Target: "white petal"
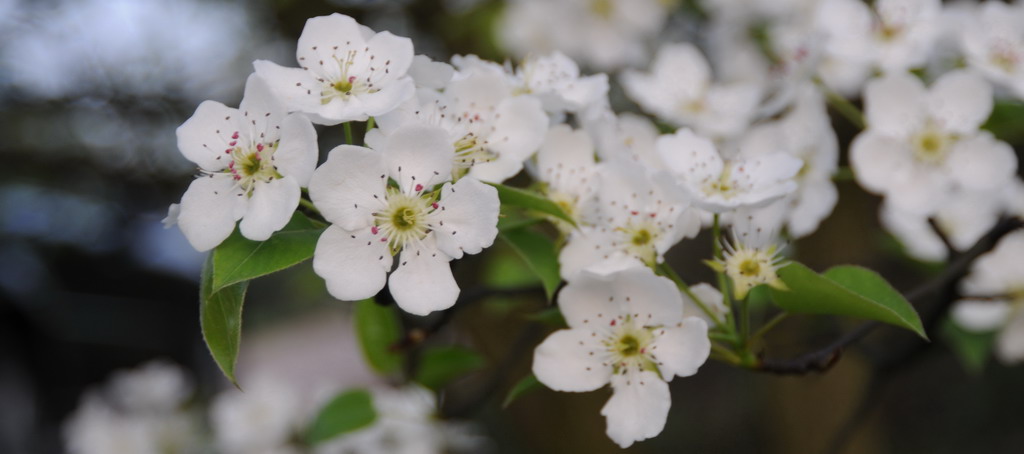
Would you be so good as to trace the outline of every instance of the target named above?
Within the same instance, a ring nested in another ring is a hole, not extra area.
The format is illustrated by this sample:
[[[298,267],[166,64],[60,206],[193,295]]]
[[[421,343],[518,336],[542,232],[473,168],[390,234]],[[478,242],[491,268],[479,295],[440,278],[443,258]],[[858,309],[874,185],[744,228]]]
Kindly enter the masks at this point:
[[[321,83],[314,78],[309,71],[299,68],[287,68],[266,60],[257,60],[253,62],[255,73],[265,81],[270,88],[286,107],[290,111],[317,112],[321,107]],[[319,124],[328,124],[317,120],[318,118],[310,118]]]
[[[166,229],[170,228],[178,223],[178,219],[180,212],[180,204],[176,203],[171,203],[168,208],[168,213],[166,217],[161,220],[161,222]]]
[[[326,162],[315,171],[310,181],[309,190],[311,200],[326,220],[347,230],[356,230],[369,226],[373,218],[372,213],[383,207],[387,182],[386,168],[382,154],[363,147],[347,145],[340,145],[331,151]]]
[[[616,239],[615,234],[604,228],[596,228],[582,227],[571,235],[568,241],[559,254],[560,272],[563,279],[570,280],[578,273],[585,270],[606,274],[634,266],[644,266],[643,262],[610,246]]]
[[[691,291],[700,301],[707,308],[721,321],[725,321],[725,314],[729,312],[729,308],[725,306],[722,294],[712,285],[705,283],[700,283],[690,287]],[[698,317],[706,321],[707,325],[714,325],[715,321],[710,317],[685,294],[683,294],[684,308],[683,313],[685,317]]]
[[[371,93],[362,94],[357,97],[359,104],[359,111],[362,115],[375,116],[381,116],[393,111],[415,95],[415,86],[413,80],[407,76],[387,84],[380,87],[378,91]]]
[[[876,193],[884,193],[893,185],[895,176],[903,172],[905,168],[911,165],[910,151],[906,143],[895,140],[880,134],[868,131],[856,136],[850,147],[850,163],[858,183],[867,190]]]
[[[549,184],[554,189],[563,191],[574,186],[574,179],[569,177],[569,173],[594,166],[594,146],[590,138],[584,131],[574,130],[567,125],[561,124],[551,128],[546,135],[542,146],[537,154],[537,161],[540,178]]]
[[[901,242],[909,255],[920,260],[938,262],[945,260],[948,253],[947,248],[928,223],[926,217],[913,213],[902,211],[887,203],[881,208],[880,217],[882,225]]]
[[[993,190],[1003,187],[1009,183],[1016,173],[1018,164],[1017,157],[1012,148],[1007,143],[997,140],[989,132],[983,132],[962,140],[955,144],[948,158],[946,165],[955,181],[969,189],[982,191]]]
[[[404,193],[428,191],[435,185],[450,180],[454,157],[454,150],[446,131],[439,127],[420,124],[408,124],[397,129],[386,137],[386,141],[381,151],[385,156],[390,175],[396,180]]]
[[[313,258],[313,268],[317,275],[325,280],[329,293],[337,299],[345,301],[356,301],[374,296],[384,287],[387,273],[392,266],[392,257],[386,242],[382,242],[367,228],[351,231],[333,225],[328,227],[318,240]]]
[[[298,205],[300,196],[300,186],[291,176],[266,182],[260,182],[256,183],[249,201],[248,209],[239,226],[242,235],[250,240],[263,241],[269,238],[271,234],[283,228],[289,221],[295,209]]]
[[[253,73],[247,78],[243,98],[240,103],[238,111],[242,114],[245,127],[243,134],[251,130],[256,134],[261,131],[274,136],[267,139],[277,138],[277,132],[273,126],[280,125],[287,111],[285,106],[277,99],[264,79]],[[256,137],[251,137],[254,142],[260,139]]]
[[[794,238],[801,238],[814,232],[825,218],[832,212],[838,201],[838,192],[836,186],[830,179],[823,178],[819,179],[809,179],[805,180],[790,214],[788,221],[788,233]]]
[[[704,320],[696,317],[687,317],[676,327],[668,327],[655,331],[658,336],[651,346],[651,353],[656,359],[662,377],[667,381],[671,381],[673,376],[687,377],[696,373],[699,367],[705,363],[710,353],[710,341],[707,334],[708,326]]]
[[[995,330],[1006,324],[1011,313],[1012,309],[1007,301],[974,300],[968,298],[957,302],[950,311],[950,316],[954,322],[966,330],[974,332],[986,332]]]
[[[612,372],[611,366],[604,362],[605,348],[600,342],[602,337],[587,329],[564,329],[552,333],[535,349],[532,368],[534,374],[540,382],[553,390],[567,392],[583,392],[595,390],[608,383]]]
[[[438,250],[433,235],[428,234],[421,243],[406,246],[402,251],[397,269],[393,272],[389,280],[389,291],[400,308],[407,312],[417,315],[426,315],[432,312],[449,308],[454,305],[458,297],[460,290],[453,277],[449,263],[452,258]]]
[[[454,68],[450,65],[446,63],[433,61],[428,57],[424,55],[415,55],[408,72],[413,79],[418,87],[422,87],[436,89],[442,89],[451,80],[454,73]]]
[[[864,98],[866,119],[869,129],[887,135],[899,138],[906,138],[921,127],[925,119],[925,103],[927,94],[921,81],[909,74],[897,73],[878,79],[874,79],[866,85]]]
[[[240,204],[239,199],[245,198],[241,191],[235,187],[234,181],[228,174],[196,178],[182,197],[178,219],[179,227],[192,246],[200,252],[208,250],[218,245],[231,234],[234,229],[236,220],[235,205]]]
[[[614,301],[614,287],[609,277],[587,272],[582,272],[577,275],[559,292],[558,305],[562,314],[570,328],[597,330],[606,330],[608,323],[622,313],[621,301]]]
[[[928,96],[928,107],[932,118],[938,122],[944,130],[958,134],[967,134],[976,131],[991,113],[993,106],[993,95],[991,86],[982,77],[968,70],[956,70],[945,74],[934,83]]]
[[[713,143],[708,139],[699,136],[688,129],[680,129],[673,135],[665,135],[658,138],[656,142],[656,148],[663,161],[672,173],[689,187],[694,187],[705,181],[719,178],[724,166],[722,159]]]
[[[281,124],[280,137],[281,141],[273,155],[274,164],[282,175],[293,177],[301,188],[308,186],[311,177],[316,167],[318,156],[318,145],[316,132],[308,118],[300,113],[293,113],[286,116]]]
[[[231,149],[232,136],[234,132],[239,130],[238,110],[230,108],[218,102],[212,101],[203,101],[192,116],[176,130],[178,148],[185,157],[205,170],[214,171],[226,168],[231,159],[225,154],[225,150]]]
[[[381,71],[381,67],[386,67],[387,71],[383,75],[379,75],[373,80],[375,84],[380,83],[385,84],[406,76],[413,62],[414,56],[413,43],[410,38],[397,36],[387,31],[383,31],[376,34],[367,41],[366,45],[375,58],[371,65],[375,66],[378,72]]]
[[[329,55],[331,50],[336,46],[346,48],[354,48],[362,50],[365,41],[363,28],[351,17],[337,13],[326,16],[320,16],[307,19],[297,43],[297,57],[301,64],[305,63],[309,64]]]
[[[538,149],[542,142],[548,126],[548,117],[544,112],[539,100],[529,96],[519,96],[503,100],[497,107],[493,127],[493,132],[486,138],[489,148],[507,158],[522,161],[526,160]]]
[[[428,222],[435,233],[438,248],[448,255],[456,259],[461,258],[464,253],[475,254],[492,245],[498,232],[497,226],[500,204],[496,189],[468,176],[459,180],[456,184],[446,183],[441,191],[441,198],[438,203],[438,208],[432,213]]]
[[[1016,364],[1024,361],[1024,313],[1019,310],[1001,332],[996,341],[995,349],[995,353],[998,359],[1005,364]]]
[[[683,302],[680,292],[674,283],[667,278],[655,275],[649,267],[638,267],[621,271],[611,275],[614,299],[616,303],[622,305],[622,311],[634,317],[635,320],[645,326],[665,326],[674,325],[682,320],[683,310]]]
[[[523,160],[516,158],[499,155],[498,158],[488,162],[474,164],[469,171],[468,175],[481,181],[491,183],[500,183],[518,174],[523,169]]]
[[[607,418],[607,435],[622,448],[627,448],[637,441],[641,441],[659,435],[664,428],[671,402],[668,385],[655,372],[644,371],[638,373],[616,374],[612,378],[613,395],[601,410],[601,414]]]

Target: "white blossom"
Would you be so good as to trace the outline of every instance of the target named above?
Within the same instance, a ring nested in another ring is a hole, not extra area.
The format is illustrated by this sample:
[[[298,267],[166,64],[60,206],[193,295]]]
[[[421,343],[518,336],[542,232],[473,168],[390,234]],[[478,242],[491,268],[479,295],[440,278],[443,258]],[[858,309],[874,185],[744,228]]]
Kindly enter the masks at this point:
[[[452,306],[460,293],[447,262],[467,254],[474,254],[491,245],[496,237],[499,202],[495,188],[468,177],[453,184],[449,182],[453,162],[450,140],[445,130],[436,127],[420,126],[405,128],[386,137],[376,150],[343,144],[330,152],[327,162],[317,169],[310,183],[310,198],[332,225],[320,236],[313,258],[314,271],[326,280],[328,291],[338,299],[350,301],[371,297],[384,287],[394,256],[400,254],[398,267],[391,273],[389,289],[399,307],[410,313],[422,315]]]
[[[917,78],[907,74],[893,74],[869,83],[865,92],[865,110],[868,128],[853,141],[850,148],[850,161],[858,183],[867,190],[884,196],[893,209],[924,215],[933,214],[946,198],[958,191],[993,191],[1008,184],[1016,172],[1017,160],[1012,148],[994,138],[990,133],[977,130],[992,110],[991,88],[982,78],[968,71],[954,71],[942,76],[928,91]]]
[[[210,420],[214,431],[216,444],[220,451],[229,454],[246,454],[250,453],[273,454],[298,453],[298,450],[291,446],[293,439],[311,420],[308,409],[304,408],[300,394],[288,383],[264,376],[255,378],[247,386],[244,393],[232,388],[224,391],[215,397],[210,407]]]
[[[568,125],[556,125],[549,130],[544,142],[537,154],[537,180],[545,184],[544,189],[545,194],[579,225],[598,222],[596,197],[598,190],[597,164],[594,159],[594,146],[588,135],[584,131],[572,130]],[[556,218],[552,218],[561,230],[568,232],[573,229],[571,225]]]
[[[688,126],[703,134],[717,138],[735,136],[748,126],[760,99],[760,89],[756,84],[746,83],[720,84],[713,81],[709,64],[699,50],[691,44],[686,43],[664,44],[655,57],[648,74],[629,69],[623,73],[621,81],[626,93],[642,107],[660,118],[677,126]]]
[[[671,173],[691,197],[695,206],[716,213],[726,212],[741,207],[761,207],[793,191],[798,187],[793,178],[804,164],[802,160],[782,152],[772,153],[749,158],[739,157],[724,159],[710,140],[695,134],[690,129],[681,129],[672,135],[663,135],[657,140],[656,149]]]
[[[599,164],[597,178],[599,219],[592,225],[584,225],[572,232],[559,256],[561,276],[568,280],[582,270],[605,274],[637,266],[653,266],[664,261],[664,253],[683,238],[696,236],[700,227],[699,219],[689,207],[689,200],[667,173],[650,171],[635,163],[625,160],[615,160]]]
[[[995,347],[995,354],[1000,361],[1007,364],[1019,363],[1024,360],[1024,262],[1020,261],[1024,253],[1024,231],[1016,231],[1005,236],[996,246],[994,250],[980,257],[972,266],[971,273],[961,282],[961,292],[968,297],[956,304],[951,312],[954,321],[967,330],[979,332],[999,331]]]
[[[1024,3],[1018,2],[1012,5],[996,1],[987,1],[980,4],[974,13],[968,17],[960,35],[961,48],[969,65],[980,72],[992,82],[1010,89],[1016,97],[1024,99],[1024,30],[1021,26],[1024,21]]]
[[[396,36],[387,31],[376,33],[347,16],[336,13],[331,15],[309,18],[298,40],[296,55],[300,68],[286,68],[265,60],[257,60],[254,64],[257,74],[266,79],[274,91],[290,110],[305,112],[318,124],[332,125],[348,121],[361,121],[389,112],[414,95],[414,81],[407,74],[414,58],[412,41],[407,38]]]
[[[655,149],[655,143],[659,135],[659,131],[652,121],[646,117],[630,113],[623,113],[618,115],[606,106],[586,110],[578,119],[582,126],[593,138],[598,156],[603,160],[611,160],[623,157],[630,159],[652,170],[664,170],[664,164]]]
[[[301,114],[288,112],[273,96],[265,82],[254,74],[248,79],[244,96],[238,109],[229,108],[218,102],[206,101],[200,104],[194,115],[177,129],[178,146],[183,155],[199,166],[199,175],[191,184],[182,198],[177,215],[177,224],[194,248],[200,251],[211,249],[228,237],[235,228],[235,222],[241,219],[239,227],[242,235],[251,240],[262,241],[286,225],[299,202],[300,188],[307,185],[317,161],[316,133],[310,121]]]
[[[672,401],[667,383],[677,376],[692,376],[709,356],[710,350],[706,322],[696,317],[684,317],[682,298],[674,283],[640,266],[604,276],[583,272],[560,292],[558,304],[569,328],[557,331],[544,340],[534,352],[533,371],[540,382],[556,391],[583,392],[595,390],[611,383],[613,394],[600,413],[606,417],[608,437],[625,449],[635,442],[654,437],[662,431]]]

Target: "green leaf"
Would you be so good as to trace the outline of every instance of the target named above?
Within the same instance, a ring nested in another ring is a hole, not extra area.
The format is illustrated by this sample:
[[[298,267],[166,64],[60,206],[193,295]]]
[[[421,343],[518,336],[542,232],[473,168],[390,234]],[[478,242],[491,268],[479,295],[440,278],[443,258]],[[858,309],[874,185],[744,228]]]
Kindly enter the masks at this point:
[[[212,277],[214,273],[212,254],[207,257],[202,272],[200,290],[200,316],[201,328],[204,340],[216,363],[227,378],[237,387],[237,381],[234,374],[241,341],[242,310],[248,281],[233,284],[214,292],[212,288]]]
[[[1021,127],[1020,119],[1024,116],[1024,102],[1016,101],[1007,101],[996,101],[990,116],[981,128],[990,131],[999,139],[1014,144],[1021,144],[1024,140],[1024,128]]]
[[[849,265],[837,266],[820,275],[803,265],[794,262],[780,269],[777,273],[790,290],[771,289],[773,299],[778,306],[787,311],[801,313],[842,315],[880,321],[908,329],[927,340],[920,318],[910,303],[878,274],[862,267]]]
[[[513,206],[538,211],[542,213],[550,215],[565,221],[574,226],[576,225],[574,220],[559,206],[546,197],[540,194],[535,192],[503,185],[489,183],[497,189],[500,201],[504,205]]]
[[[534,313],[526,315],[526,319],[543,323],[556,328],[568,328],[567,323],[557,306],[552,306]]]
[[[457,346],[435,347],[426,350],[421,358],[415,381],[428,388],[437,390],[460,376],[482,368],[486,363],[483,357],[471,350]]]
[[[994,331],[979,333],[965,330],[949,319],[945,319],[940,328],[941,336],[961,362],[967,371],[977,375],[981,374],[990,357],[998,331]]]
[[[517,229],[500,232],[499,237],[513,248],[526,263],[529,269],[540,278],[548,300],[552,299],[561,282],[557,253],[552,241],[542,234],[526,229]]]
[[[238,229],[212,252],[214,271],[212,287],[216,292],[230,285],[279,271],[302,262],[312,257],[318,239],[324,228],[317,227],[303,214],[295,212],[288,224],[265,241],[259,242],[246,239],[240,233]]]
[[[371,395],[368,391],[361,389],[353,389],[341,393],[335,397],[323,407],[310,427],[306,435],[306,440],[311,444],[317,444],[331,439],[343,434],[363,428],[373,423],[377,416]]]
[[[402,365],[402,355],[391,348],[401,339],[401,328],[397,312],[394,306],[384,306],[377,304],[370,298],[356,303],[354,316],[355,330],[365,359],[374,370],[383,375],[394,373]]]
[[[515,384],[503,401],[502,408],[507,408],[512,403],[520,397],[528,393],[541,388],[540,383],[534,374],[531,373],[523,378]]]

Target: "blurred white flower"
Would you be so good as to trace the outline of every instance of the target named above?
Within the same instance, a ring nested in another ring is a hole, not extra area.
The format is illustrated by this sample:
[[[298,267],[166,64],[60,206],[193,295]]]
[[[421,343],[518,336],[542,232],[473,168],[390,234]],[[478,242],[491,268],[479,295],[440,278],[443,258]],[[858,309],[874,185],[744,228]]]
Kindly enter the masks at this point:
[[[548,198],[560,206],[565,213],[571,217],[577,225],[589,224],[598,221],[596,200],[599,184],[593,144],[585,132],[571,129],[568,125],[561,124],[553,127],[549,130],[544,142],[537,154],[537,180],[544,183],[544,191]],[[570,224],[556,218],[552,218],[556,226],[565,233],[571,232],[573,228]]]
[[[661,30],[668,16],[670,3],[659,0],[518,0],[509,2],[498,26],[498,33],[501,41],[510,52],[521,57],[536,53],[545,54],[555,51],[563,52],[571,58],[599,70],[611,70],[644,62],[647,57],[647,45]]]
[[[414,80],[407,75],[414,58],[412,41],[407,38],[396,36],[387,31],[376,33],[347,16],[336,13],[329,16],[314,17],[308,20],[298,41],[296,55],[300,68],[286,68],[265,60],[254,61],[255,71],[264,79],[290,110],[306,112],[318,124],[332,125],[348,121],[363,121],[369,117],[386,114],[414,95]]]
[[[271,379],[268,375],[251,379],[243,392],[232,388],[218,394],[210,407],[210,419],[215,436],[217,447],[226,454],[273,453],[299,453],[298,449],[290,445],[311,420],[310,409],[303,407],[304,400],[295,387],[283,381]]]
[[[621,80],[625,92],[643,108],[663,120],[678,126],[688,126],[707,136],[721,138],[736,136],[748,127],[760,99],[761,94],[759,85],[743,82],[728,84],[715,83],[712,78],[710,66],[699,50],[690,43],[663,44],[653,61],[649,74],[627,69],[622,75]]]
[[[995,249],[979,258],[972,266],[971,273],[961,282],[961,291],[967,298],[959,301],[951,312],[952,319],[967,330],[981,332],[1000,330],[996,342],[995,355],[1004,364],[1014,364],[1024,361],[1024,263],[1021,259],[1024,254],[1024,231],[1017,231],[1007,235],[996,245]]]
[[[607,435],[622,448],[657,435],[663,430],[671,402],[667,383],[677,376],[692,376],[710,355],[710,345],[705,321],[696,317],[684,317],[682,298],[674,283],[643,267],[636,267],[605,276],[582,272],[559,293],[558,305],[570,329],[558,330],[545,339],[534,351],[533,372],[541,383],[556,391],[583,392],[595,390],[611,383],[613,394],[600,413],[607,418]]]
[[[996,1],[985,1],[967,19],[960,36],[961,46],[969,65],[976,69],[994,83],[1010,89],[1016,97],[1024,99],[1024,26],[1024,2],[1019,1],[1012,5]]]
[[[1008,184],[1016,173],[1017,159],[1011,147],[978,128],[989,115],[993,104],[991,89],[985,80],[971,72],[961,70],[948,73],[935,82],[930,90],[926,90],[922,82],[910,74],[893,74],[869,83],[865,92],[865,110],[868,127],[850,145],[850,162],[859,184],[867,190],[884,196],[893,209],[926,216],[935,212],[950,195],[958,191],[994,191]]]
[[[245,94],[238,109],[229,108],[218,102],[206,101],[199,106],[193,116],[177,129],[178,148],[186,158],[198,165],[200,174],[191,184],[182,198],[177,215],[177,224],[195,249],[203,251],[216,247],[232,233],[237,220],[242,219],[239,228],[244,237],[261,242],[286,225],[299,202],[300,188],[307,185],[315,167],[318,154],[316,133],[308,119],[300,113],[289,113],[273,96],[265,82],[254,74],[247,81]]]
[[[626,158],[643,165],[652,170],[659,170],[664,169],[664,164],[655,149],[655,142],[659,135],[659,131],[652,121],[646,117],[627,112],[618,115],[607,106],[586,109],[578,118],[583,128],[593,138],[598,156],[604,161],[622,158]]]

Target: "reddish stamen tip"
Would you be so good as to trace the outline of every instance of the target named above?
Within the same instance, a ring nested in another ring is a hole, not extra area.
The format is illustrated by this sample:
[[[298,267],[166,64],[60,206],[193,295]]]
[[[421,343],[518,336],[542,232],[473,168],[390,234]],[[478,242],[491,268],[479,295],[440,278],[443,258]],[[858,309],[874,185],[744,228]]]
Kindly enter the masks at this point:
[[[257,151],[263,151],[264,147],[262,143],[258,144],[257,143],[256,149],[257,147]]]
[[[651,213],[648,215],[652,218],[655,218],[656,217],[656,213]]]
[[[610,326],[614,326],[618,323],[617,322],[614,318],[612,321],[611,319]]]
[[[233,161],[231,162],[230,162],[228,166],[230,168],[228,169],[233,169],[235,164],[235,162]]]
[[[379,228],[376,226],[372,226],[371,228],[371,232],[373,235],[377,235],[379,232]]]
[[[351,83],[353,83],[356,79],[356,77],[355,76],[351,76],[348,78],[348,82]]]
[[[432,208],[437,209],[439,206],[439,204],[435,202],[436,203],[432,203]]]
[[[238,140],[237,139],[239,138],[239,132],[235,131],[230,138]]]
[[[423,186],[422,184],[417,184],[415,187],[415,191],[420,192],[418,191],[422,191],[424,187]]]
[[[229,154],[231,153],[231,149],[226,149],[225,152],[225,154]]]
[[[229,146],[233,146],[232,147],[236,146],[237,142],[238,141],[231,141],[229,144]]]
[[[631,214],[634,215],[638,215],[638,211],[631,211]]]
[[[389,240],[385,237],[383,237],[379,240],[382,242],[386,242]]]

